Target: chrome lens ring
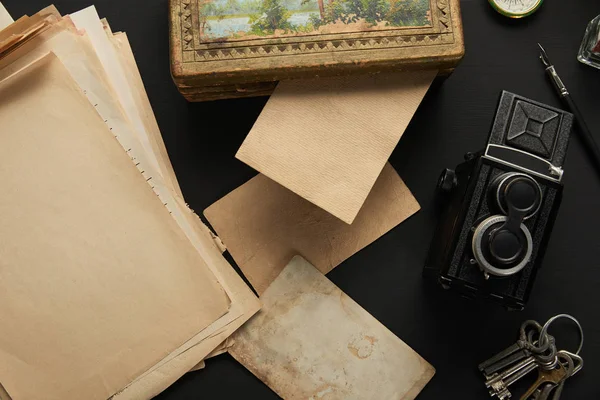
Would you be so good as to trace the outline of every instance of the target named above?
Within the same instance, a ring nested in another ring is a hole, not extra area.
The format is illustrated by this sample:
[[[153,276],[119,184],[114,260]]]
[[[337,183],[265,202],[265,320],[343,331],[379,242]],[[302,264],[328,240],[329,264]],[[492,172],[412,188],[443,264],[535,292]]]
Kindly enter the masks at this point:
[[[505,277],[513,275],[521,271],[527,264],[531,258],[533,247],[532,237],[527,227],[523,224],[521,224],[520,228],[526,239],[527,249],[524,257],[518,264],[513,267],[505,269],[495,267],[486,260],[484,253],[482,243],[484,236],[490,227],[506,222],[508,218],[506,216],[496,215],[487,218],[481,223],[478,226],[474,232],[472,242],[472,249],[475,260],[484,271],[494,276]]]

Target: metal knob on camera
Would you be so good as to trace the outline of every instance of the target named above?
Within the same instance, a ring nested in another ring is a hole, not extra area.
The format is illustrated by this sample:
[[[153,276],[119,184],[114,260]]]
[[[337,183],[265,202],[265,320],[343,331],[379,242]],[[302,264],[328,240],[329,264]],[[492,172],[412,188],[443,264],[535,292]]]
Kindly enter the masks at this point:
[[[530,260],[533,248],[532,236],[523,221],[535,215],[540,208],[542,197],[542,192],[538,183],[528,175],[520,173],[506,173],[497,178],[491,186],[498,208],[506,215],[494,215],[487,218],[476,227],[473,234],[472,245],[474,260],[484,272],[486,279],[491,275],[501,277],[511,276],[522,270]]]

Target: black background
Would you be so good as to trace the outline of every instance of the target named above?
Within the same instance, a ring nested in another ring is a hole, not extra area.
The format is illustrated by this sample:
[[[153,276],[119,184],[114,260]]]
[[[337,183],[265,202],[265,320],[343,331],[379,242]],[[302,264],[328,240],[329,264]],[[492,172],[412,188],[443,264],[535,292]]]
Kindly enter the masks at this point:
[[[420,212],[383,237],[342,264],[328,275],[333,282],[436,367],[437,372],[418,399],[484,399],[488,397],[476,365],[513,341],[520,323],[529,317],[542,322],[556,313],[570,313],[579,319],[585,330],[586,340],[582,354],[587,362],[583,372],[569,381],[563,399],[600,399],[600,323],[598,308],[600,297],[600,234],[600,176],[592,168],[578,137],[573,135],[565,167],[564,198],[544,262],[525,312],[508,312],[498,307],[458,298],[422,280],[421,271],[436,222],[434,207],[434,189],[439,172],[460,162],[465,152],[479,150],[485,143],[500,91],[508,90],[560,108],[557,96],[547,80],[538,58],[537,41],[543,44],[596,137],[600,142],[600,71],[578,63],[576,54],[587,23],[600,13],[600,3],[596,0],[547,0],[536,14],[523,20],[510,20],[495,13],[485,0],[463,0],[461,4],[467,52],[463,62],[447,80],[431,87],[390,161],[412,190],[422,207]],[[189,104],[179,95],[171,79],[169,69],[167,0],[95,0],[100,17],[107,17],[113,30],[127,32],[175,170],[187,202],[199,212],[253,176],[256,172],[233,157],[267,100],[263,98]],[[157,398],[161,400],[212,399],[277,399],[276,395],[227,354],[208,361],[206,370],[188,374]],[[2,0],[13,16],[35,13],[52,0]],[[565,322],[552,328],[560,347],[569,348],[576,346],[576,331]],[[64,15],[93,4],[93,0],[54,0],[55,4]]]

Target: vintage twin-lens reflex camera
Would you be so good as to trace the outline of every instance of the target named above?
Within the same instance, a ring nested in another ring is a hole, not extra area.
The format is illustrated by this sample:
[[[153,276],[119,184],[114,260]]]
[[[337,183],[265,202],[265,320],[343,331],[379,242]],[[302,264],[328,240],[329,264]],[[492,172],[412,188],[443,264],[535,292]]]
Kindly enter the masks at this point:
[[[499,302],[511,309],[522,309],[527,301],[546,248],[560,203],[563,186],[561,182],[563,172],[562,167],[567,150],[573,117],[570,113],[503,91],[485,150],[478,153],[466,153],[465,162],[452,169],[444,170],[438,183],[438,194],[444,210],[432,242],[424,274],[435,277],[444,288],[455,290],[469,297],[483,297]]]

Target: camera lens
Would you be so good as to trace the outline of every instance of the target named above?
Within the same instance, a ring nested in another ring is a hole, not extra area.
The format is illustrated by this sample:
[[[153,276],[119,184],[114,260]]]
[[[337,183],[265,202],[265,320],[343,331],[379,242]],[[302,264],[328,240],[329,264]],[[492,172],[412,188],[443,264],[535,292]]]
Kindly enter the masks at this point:
[[[520,211],[526,213],[525,220],[536,214],[541,205],[542,197],[542,191],[540,185],[531,177],[525,174],[519,173],[506,173],[501,175],[497,178],[492,186],[495,200],[502,213],[508,214],[508,204]]]
[[[502,228],[508,219],[508,217],[500,215],[496,215],[487,218],[478,225],[473,233],[472,244],[473,257],[482,270],[494,276],[505,277],[513,275],[520,271],[526,266],[530,259],[533,248],[533,244],[531,234],[525,225],[521,223],[519,233],[514,233],[507,229]]]
[[[517,260],[523,249],[521,242],[518,236],[511,232],[510,231],[501,229],[495,231],[490,234],[489,245],[490,252],[492,257],[491,257],[495,264],[509,264]]]
[[[504,193],[505,202],[511,205],[521,211],[527,212],[535,209],[539,201],[540,197],[533,182],[530,179],[519,177],[507,183]]]

